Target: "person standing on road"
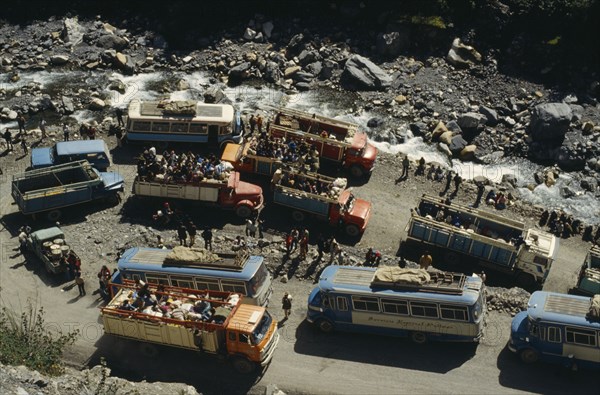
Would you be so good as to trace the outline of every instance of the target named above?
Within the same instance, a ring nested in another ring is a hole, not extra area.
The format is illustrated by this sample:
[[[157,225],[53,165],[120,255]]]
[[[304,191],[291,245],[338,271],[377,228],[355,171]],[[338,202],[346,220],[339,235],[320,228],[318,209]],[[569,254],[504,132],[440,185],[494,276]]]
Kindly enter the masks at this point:
[[[213,235],[211,229],[207,227],[202,233],[201,236],[203,237],[205,244],[205,249],[211,250],[212,252],[212,239]]]
[[[477,208],[479,205],[481,201],[483,194],[485,190],[485,187],[483,183],[479,182],[478,184],[477,182],[477,195],[476,200],[473,206],[473,207]]]
[[[317,240],[317,246],[318,256],[316,260],[318,262],[320,262],[323,256],[325,248],[325,242],[326,242],[324,237],[323,234],[320,234]]]
[[[432,264],[432,258],[429,252],[429,251],[426,250],[419,260],[419,265],[421,269],[427,270]]]
[[[341,247],[337,241],[333,237],[330,243],[330,255],[329,264],[331,264],[337,257],[339,261],[339,256],[341,255],[342,251]]]
[[[46,132],[46,122],[44,118],[41,118],[40,122],[39,123],[39,128],[41,132],[41,139],[45,139],[47,137]]]
[[[123,110],[119,107],[118,106],[115,110],[118,126],[124,126],[123,114]]]
[[[460,186],[462,182],[462,179],[458,173],[457,173],[454,178],[455,191],[452,193],[457,194]]]
[[[5,133],[4,131],[3,138],[5,139],[7,146],[7,150],[13,150],[12,137],[12,133],[11,133],[9,128],[6,128]]]
[[[285,292],[283,297],[282,300],[282,308],[284,312],[284,319],[281,321],[284,321],[288,319],[291,311],[292,305],[292,296],[287,292]]]
[[[446,193],[450,188],[451,183],[453,178],[453,173],[451,170],[447,170],[449,171],[446,174],[446,184],[444,189],[442,193]]]
[[[70,129],[67,123],[63,123],[63,134],[64,140],[62,141],[69,141]]]
[[[22,134],[20,144],[24,155],[28,154],[28,149],[24,134],[23,136]]]
[[[197,228],[195,224],[191,221],[190,221],[188,225],[187,230],[190,240],[189,245],[190,249],[195,244],[195,240],[197,233]]]
[[[84,286],[85,282],[82,276],[81,270],[77,270],[75,273],[75,283],[77,284],[79,292],[79,296],[85,296],[86,294]]]
[[[400,177],[402,179],[406,179],[408,176],[410,164],[410,162],[408,158],[408,155],[405,155],[403,160],[402,163],[402,173]]]
[[[17,119],[18,126],[19,130],[19,135],[22,135],[25,131],[25,121],[26,123],[25,117],[21,114],[19,114],[19,116]]]
[[[177,231],[179,240],[181,246],[187,246],[187,241],[186,243],[187,237],[187,230],[184,224],[182,222],[179,226]]]

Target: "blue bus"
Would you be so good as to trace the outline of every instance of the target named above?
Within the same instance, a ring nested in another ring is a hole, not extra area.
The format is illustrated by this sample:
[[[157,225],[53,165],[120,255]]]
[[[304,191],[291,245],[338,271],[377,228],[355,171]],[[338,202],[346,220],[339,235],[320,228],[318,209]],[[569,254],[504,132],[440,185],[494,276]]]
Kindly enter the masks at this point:
[[[272,279],[262,256],[251,256],[245,253],[237,254],[221,253],[217,254],[219,259],[213,262],[200,262],[174,261],[168,258],[172,250],[155,248],[133,247],[124,252],[118,262],[118,270],[113,275],[111,281],[118,284],[123,283],[123,279],[134,281],[139,280],[149,283],[182,288],[240,293],[245,295],[244,303],[266,306],[272,293]]]
[[[402,269],[395,267],[370,268],[339,266],[330,266],[322,272],[318,285],[311,293],[308,300],[307,320],[326,333],[335,330],[408,337],[417,344],[432,340],[477,342],[483,337],[484,317],[486,310],[483,280],[479,277],[447,272],[430,272],[420,269]]]
[[[511,326],[511,335],[508,346],[510,350],[518,354],[524,363],[533,363],[539,360],[554,363],[562,364],[566,367],[571,368],[600,369],[600,314],[592,309],[592,298],[587,297],[540,291],[536,291],[530,297],[527,311],[520,312],[513,318]],[[598,305],[600,309],[600,296],[596,295]]]
[[[129,104],[126,128],[126,141],[158,142],[166,146],[169,142],[188,143],[203,143],[224,148],[227,143],[241,143],[243,134],[243,128],[241,116],[230,104],[211,104],[192,101],[141,101],[135,98]]]

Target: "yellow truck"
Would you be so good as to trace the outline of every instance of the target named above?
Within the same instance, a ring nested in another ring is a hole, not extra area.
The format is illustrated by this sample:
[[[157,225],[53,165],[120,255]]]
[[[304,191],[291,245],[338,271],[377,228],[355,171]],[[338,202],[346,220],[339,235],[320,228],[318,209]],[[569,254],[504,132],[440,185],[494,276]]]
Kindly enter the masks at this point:
[[[130,281],[124,284],[110,284],[111,289],[117,290],[114,297],[105,307],[101,308],[101,317],[106,334],[157,344],[182,348],[212,354],[218,357],[225,357],[231,360],[234,368],[239,372],[245,374],[253,372],[258,366],[265,367],[269,364],[279,341],[277,322],[264,307],[242,303],[242,295],[230,292],[193,290],[175,287],[165,287],[148,284],[140,288]]]

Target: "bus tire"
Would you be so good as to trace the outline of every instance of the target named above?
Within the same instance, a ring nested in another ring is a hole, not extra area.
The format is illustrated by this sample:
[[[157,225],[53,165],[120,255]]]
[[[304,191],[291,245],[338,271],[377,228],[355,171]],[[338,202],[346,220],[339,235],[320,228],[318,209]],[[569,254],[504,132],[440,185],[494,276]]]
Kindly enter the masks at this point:
[[[332,322],[326,319],[321,319],[317,324],[320,331],[324,333],[329,333],[333,332],[334,328],[334,326]]]
[[[450,265],[454,266],[458,264],[459,262],[459,255],[454,252],[446,252],[444,255],[444,263]]]
[[[306,216],[303,212],[296,210],[295,209],[292,213],[292,217],[294,221],[298,222],[302,222],[305,220]]]
[[[146,343],[140,343],[139,349],[141,354],[145,357],[148,358],[153,358],[157,356],[158,356],[159,352],[157,347],[152,344]]]
[[[345,232],[348,236],[352,237],[356,237],[359,236],[360,232],[360,228],[357,225],[351,224],[345,226]]]
[[[536,362],[539,360],[539,356],[538,352],[530,348],[524,348],[519,354],[519,355],[522,361],[527,364],[531,364]]]
[[[236,215],[241,218],[247,218],[251,216],[253,211],[252,208],[247,205],[242,204],[242,205],[237,206],[235,210]]]
[[[61,210],[57,209],[53,210],[52,210],[47,213],[46,217],[49,221],[54,222],[58,221],[61,218],[62,214]]]
[[[355,164],[350,167],[350,173],[353,178],[361,178],[363,177],[365,173],[365,172],[361,165]]]
[[[427,336],[422,332],[412,332],[410,336],[411,339],[414,343],[419,344],[423,344],[427,342]]]
[[[516,279],[516,283],[519,287],[524,288],[529,288],[535,285],[536,284],[536,280],[534,276],[528,273],[522,272],[521,272],[517,275]]]
[[[247,358],[239,356],[235,356],[237,357],[233,357],[232,363],[234,368],[238,373],[243,374],[248,374],[252,373],[255,369],[257,365],[253,362],[248,360]]]

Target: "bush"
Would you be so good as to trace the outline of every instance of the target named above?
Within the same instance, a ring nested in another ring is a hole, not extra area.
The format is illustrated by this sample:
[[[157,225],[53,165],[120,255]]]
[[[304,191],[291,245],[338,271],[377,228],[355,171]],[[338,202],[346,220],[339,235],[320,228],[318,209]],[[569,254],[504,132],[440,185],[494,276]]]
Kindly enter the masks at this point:
[[[78,331],[55,335],[49,332],[45,325],[43,306],[37,309],[29,303],[25,311],[19,314],[5,307],[0,310],[0,362],[4,364],[17,365],[24,365],[45,374],[57,375],[63,372],[63,365],[61,360],[65,347],[74,343],[78,334]]]

